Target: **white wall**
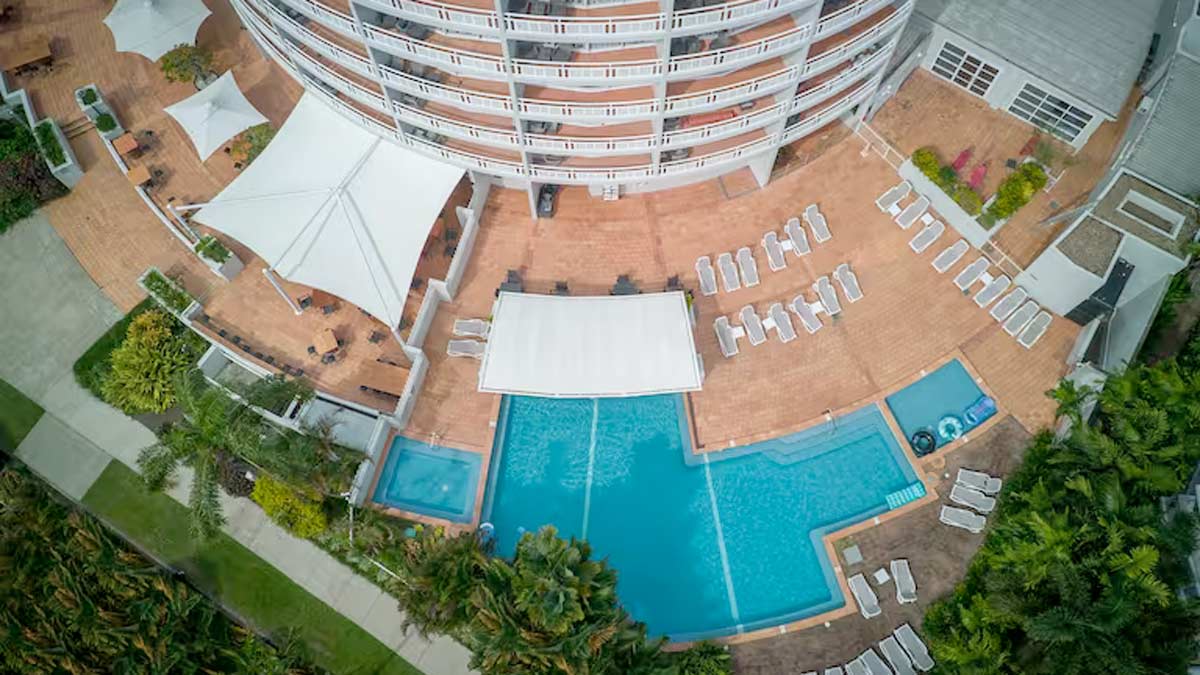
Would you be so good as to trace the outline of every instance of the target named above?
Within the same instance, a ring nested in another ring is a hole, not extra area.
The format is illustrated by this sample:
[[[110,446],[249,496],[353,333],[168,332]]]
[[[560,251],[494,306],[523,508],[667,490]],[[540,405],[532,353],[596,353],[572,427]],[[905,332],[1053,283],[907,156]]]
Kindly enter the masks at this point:
[[[1055,246],[1051,245],[1027,268],[1016,279],[1017,284],[1025,288],[1031,296],[1046,308],[1059,315],[1064,315],[1088,297],[1103,284],[1104,279],[1076,265]]]

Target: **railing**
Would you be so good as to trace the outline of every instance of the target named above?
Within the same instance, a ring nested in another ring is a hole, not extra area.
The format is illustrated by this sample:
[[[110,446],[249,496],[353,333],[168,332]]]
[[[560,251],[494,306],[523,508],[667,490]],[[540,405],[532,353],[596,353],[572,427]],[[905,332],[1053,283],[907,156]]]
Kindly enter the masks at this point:
[[[388,66],[379,66],[384,80],[399,91],[428,99],[490,112],[502,112],[511,115],[513,107],[510,97],[503,95],[490,94],[437,83],[400,71]]]
[[[334,71],[307,54],[301,49],[291,46],[288,51],[291,56],[305,66],[318,71],[318,76],[328,84],[345,94],[378,110],[385,113],[389,112],[388,106],[382,94],[371,91],[358,83]]]
[[[745,115],[739,115],[731,119],[690,129],[682,129],[663,133],[662,147],[667,148],[691,145],[701,142],[721,139],[757,127],[763,126],[781,118],[790,106],[784,103],[778,103],[753,111]]]
[[[865,49],[876,42],[882,36],[902,26],[911,12],[915,0],[906,0],[901,9],[886,19],[865,32],[831,50],[824,51],[806,61],[803,75],[806,79],[826,71],[838,64],[850,56]]]
[[[261,9],[266,4],[266,10],[278,26],[289,33],[293,37],[331,60],[364,75],[373,77],[371,65],[369,60],[327,40],[297,22],[270,3],[257,0],[250,0],[258,5]]]
[[[354,18],[350,16],[337,11],[313,0],[282,0],[285,4],[317,21],[323,25],[333,29],[345,35],[357,38],[361,37]]]
[[[893,0],[860,0],[839,10],[821,18],[818,22],[814,38],[820,38],[828,36],[858,22],[862,16],[871,14],[893,3]]]
[[[486,143],[518,150],[521,146],[519,138],[515,131],[500,130],[471,123],[465,123],[446,117],[425,112],[416,108],[393,100],[393,108],[404,122],[441,132],[451,136],[466,140]]]

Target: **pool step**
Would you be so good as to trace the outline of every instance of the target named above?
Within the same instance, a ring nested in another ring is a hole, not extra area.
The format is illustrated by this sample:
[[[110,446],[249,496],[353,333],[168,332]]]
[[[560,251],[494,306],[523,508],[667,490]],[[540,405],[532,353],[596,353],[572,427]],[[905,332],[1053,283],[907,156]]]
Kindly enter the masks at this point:
[[[925,496],[926,492],[924,484],[920,482],[916,482],[902,489],[887,495],[886,500],[889,510],[897,508]]]

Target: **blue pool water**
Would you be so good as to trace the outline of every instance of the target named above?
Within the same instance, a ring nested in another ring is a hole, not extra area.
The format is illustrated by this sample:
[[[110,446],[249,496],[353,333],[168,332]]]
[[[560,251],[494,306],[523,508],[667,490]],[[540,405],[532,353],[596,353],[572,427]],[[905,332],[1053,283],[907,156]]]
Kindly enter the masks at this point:
[[[949,414],[962,419],[967,430],[972,426],[964,418],[966,409],[983,396],[983,392],[959,360],[955,359],[914,383],[890,396],[885,400],[907,439],[911,439],[915,432],[923,428],[936,430],[939,420]],[[939,444],[946,439],[939,439]]]
[[[393,441],[375,491],[374,501],[388,506],[458,522],[471,522],[481,467],[482,455],[444,447],[435,446],[396,435]]]
[[[607,558],[619,573],[618,592],[626,608],[654,634],[679,639],[694,639],[756,629],[833,609],[844,603],[819,538],[826,532],[887,510],[890,495],[909,487],[918,480],[876,405],[869,406],[825,425],[789,436],[699,457],[693,455],[681,396],[667,396],[596,400],[507,397],[502,408],[483,519],[494,525],[500,555],[511,555],[520,534],[552,523],[562,535],[586,538],[597,557]]]

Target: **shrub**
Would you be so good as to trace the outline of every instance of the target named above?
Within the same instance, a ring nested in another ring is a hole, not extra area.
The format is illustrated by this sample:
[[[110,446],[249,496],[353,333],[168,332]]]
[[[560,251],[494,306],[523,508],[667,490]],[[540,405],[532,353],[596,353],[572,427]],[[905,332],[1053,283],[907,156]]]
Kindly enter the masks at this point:
[[[81,100],[84,105],[93,105],[98,99],[98,94],[94,88],[90,87],[84,90],[83,90],[80,96]]]
[[[1032,186],[1034,191],[1042,190],[1046,185],[1048,181],[1048,177],[1044,169],[1039,163],[1028,162],[1021,165],[1018,171]]]
[[[161,70],[168,81],[175,82],[191,82],[211,71],[213,56],[208,50],[191,45],[181,44],[172,49],[162,56],[159,61]]]
[[[912,158],[913,164],[925,175],[936,181],[941,165],[934,151],[930,148],[920,148],[913,153]]]
[[[959,185],[952,194],[954,201],[966,211],[970,215],[978,215],[982,209],[982,197],[967,185]]]
[[[679,675],[730,675],[732,671],[731,656],[726,647],[710,642],[701,642],[682,652],[677,654],[677,666]]]
[[[62,183],[53,177],[43,160],[33,133],[22,123],[7,119],[0,119],[0,233],[7,231],[13,224],[31,215],[38,205],[65,194],[66,190]],[[20,120],[25,120],[22,112]]]
[[[95,121],[96,128],[102,133],[106,133],[115,129],[117,125],[114,117],[108,113],[103,113],[98,115]]]
[[[1042,167],[1036,163],[1030,162],[1022,165],[1018,169],[1007,176],[997,192],[995,199],[988,208],[988,214],[997,220],[1003,220],[1012,216],[1016,211],[1029,202],[1037,191],[1045,187],[1048,179]]]
[[[218,451],[216,454],[218,482],[227,493],[235,497],[251,497],[256,482],[246,477],[248,472],[253,472],[253,466],[237,457]]]
[[[224,264],[231,256],[230,252],[215,236],[209,235],[200,239],[193,249],[200,255],[218,264]]]
[[[42,149],[51,166],[58,167],[66,162],[66,157],[55,133],[52,122],[47,120],[38,124],[35,130]]]
[[[152,296],[166,307],[178,313],[182,313],[189,307],[194,299],[174,282],[155,269],[151,269],[143,280],[143,285]]]
[[[247,166],[257,158],[275,136],[276,130],[268,123],[263,123],[243,131],[232,144],[232,152],[237,160]]]
[[[946,192],[951,193],[957,185],[959,178],[957,173],[952,166],[947,165],[940,168],[937,172],[935,182]]]
[[[260,505],[271,519],[297,536],[304,538],[312,538],[324,532],[327,527],[326,517],[318,504],[302,497],[287,485],[268,476],[259,476],[255,483],[251,496],[254,501]]]
[[[164,412],[175,404],[175,376],[190,367],[192,360],[187,344],[172,333],[172,319],[164,312],[155,310],[140,314],[130,323],[123,342],[111,353],[111,370],[104,379],[101,390],[105,401],[129,414]]]

